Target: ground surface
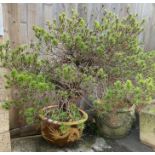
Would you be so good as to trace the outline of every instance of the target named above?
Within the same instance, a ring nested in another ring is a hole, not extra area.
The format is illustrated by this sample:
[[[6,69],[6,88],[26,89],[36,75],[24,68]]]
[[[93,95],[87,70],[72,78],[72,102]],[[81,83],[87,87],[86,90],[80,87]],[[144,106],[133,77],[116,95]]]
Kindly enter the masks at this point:
[[[130,134],[126,137],[122,139],[118,140],[112,140],[103,138],[96,136],[88,135],[84,135],[81,141],[75,143],[69,146],[61,148],[50,144],[43,139],[40,135],[36,136],[25,137],[21,138],[15,138],[11,140],[12,146],[12,151],[14,152],[18,151],[26,152],[24,151],[31,152],[153,152],[153,150],[147,146],[139,142],[138,128],[133,129]]]

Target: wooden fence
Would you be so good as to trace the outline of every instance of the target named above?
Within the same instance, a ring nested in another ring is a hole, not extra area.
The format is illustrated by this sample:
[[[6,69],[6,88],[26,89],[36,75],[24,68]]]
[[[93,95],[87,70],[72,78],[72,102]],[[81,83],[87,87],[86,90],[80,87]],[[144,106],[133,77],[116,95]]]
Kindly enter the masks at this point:
[[[139,38],[144,42],[144,46],[146,50],[151,50],[155,49],[155,4],[50,4],[45,3],[43,4],[3,4],[3,13],[4,33],[4,37],[7,38],[11,39],[14,44],[15,45],[23,43],[26,43],[34,39],[34,35],[32,30],[32,26],[35,25],[40,25],[44,27],[47,20],[48,20],[52,21],[53,19],[58,18],[58,16],[59,12],[66,11],[68,15],[69,15],[72,8],[74,8],[78,10],[79,14],[87,20],[90,26],[94,19],[100,20],[102,15],[101,13],[101,9],[102,5],[104,5],[105,8],[113,11],[117,14],[122,17],[126,15],[126,10],[129,5],[132,13],[138,13],[139,17],[137,18],[141,19],[145,17],[146,21],[143,34]],[[12,129],[13,128],[21,127],[18,118],[14,109],[12,112],[11,117],[11,125],[10,123]],[[86,7],[86,12],[84,11],[83,7]],[[91,15],[93,12],[94,16]]]
[[[77,9],[81,16],[85,18],[91,26],[91,24],[93,19],[97,19],[100,20],[102,15],[101,13],[101,9],[102,5],[107,9],[111,10],[117,14],[122,17],[122,16],[126,15],[126,8],[129,6],[132,13],[138,13],[140,19],[146,19],[145,27],[144,28],[144,32],[140,37],[140,39],[144,42],[144,46],[146,50],[151,50],[155,49],[155,4],[144,3],[134,4],[113,3],[109,4],[105,3],[105,4],[69,4],[65,3],[59,4],[40,3],[38,4],[3,4],[4,29],[5,37],[9,37],[14,43],[15,44],[26,43],[33,39],[34,38],[32,28],[32,26],[36,24],[37,25],[45,26],[46,21],[49,20],[51,21],[59,16],[57,15],[62,11],[66,11],[69,15],[72,8],[73,8]],[[86,12],[84,11],[83,7],[86,7]],[[91,16],[92,13],[97,15]]]

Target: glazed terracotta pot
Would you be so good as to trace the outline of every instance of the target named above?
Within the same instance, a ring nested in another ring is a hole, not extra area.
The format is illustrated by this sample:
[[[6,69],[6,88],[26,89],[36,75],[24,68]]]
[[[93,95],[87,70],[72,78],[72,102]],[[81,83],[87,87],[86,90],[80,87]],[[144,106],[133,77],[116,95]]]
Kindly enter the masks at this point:
[[[132,126],[134,121],[135,121],[135,113],[133,109],[133,108],[126,110],[122,110],[112,113],[114,112],[105,113],[100,116],[101,117],[96,117],[96,122],[100,136],[101,136],[113,139],[121,138],[127,135],[129,132]]]
[[[87,121],[88,117],[87,112],[86,114],[83,110],[79,109],[80,112],[83,117],[81,120],[72,122],[61,122],[52,120],[41,114],[40,113],[41,125],[41,133],[44,139],[45,139],[50,142],[50,143],[59,145],[60,146],[64,146],[64,145],[72,143],[80,139],[82,135],[83,131],[83,128],[79,128],[79,126]],[[41,110],[41,113],[46,111],[46,113],[51,112],[49,111],[53,110],[59,106],[55,105],[54,106],[50,106],[46,107]],[[60,128],[61,125],[63,125],[67,127],[67,131],[65,133],[61,133]]]

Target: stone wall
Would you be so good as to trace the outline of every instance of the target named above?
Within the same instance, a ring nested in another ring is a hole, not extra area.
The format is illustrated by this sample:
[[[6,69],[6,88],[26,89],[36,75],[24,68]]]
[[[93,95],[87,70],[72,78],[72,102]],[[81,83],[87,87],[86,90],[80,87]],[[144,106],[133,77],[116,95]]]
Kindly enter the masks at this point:
[[[8,100],[11,96],[10,90],[6,90],[5,87],[5,80],[4,76],[7,72],[7,70],[3,67],[2,67],[0,63],[0,152],[10,152],[11,150],[10,136],[9,127],[9,112],[6,110],[1,107],[3,106],[1,106],[4,101]]]

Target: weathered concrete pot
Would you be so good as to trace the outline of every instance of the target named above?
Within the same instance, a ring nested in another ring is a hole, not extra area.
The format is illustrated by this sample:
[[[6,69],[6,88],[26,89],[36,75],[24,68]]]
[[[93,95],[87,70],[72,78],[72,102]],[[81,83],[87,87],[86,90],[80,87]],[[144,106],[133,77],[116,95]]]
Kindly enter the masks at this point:
[[[79,110],[82,116],[83,114],[83,119],[79,120],[80,121],[68,122],[62,122],[54,121],[48,118],[41,114],[40,113],[41,125],[41,133],[44,139],[45,139],[51,143],[54,144],[61,146],[72,143],[80,139],[82,135],[83,131],[83,128],[79,128],[78,126],[86,122],[88,118],[88,115],[83,110],[79,109]],[[57,108],[56,104],[55,106],[49,106],[45,108],[42,109],[42,112],[46,111],[47,113],[54,109],[55,108]],[[61,125],[64,125],[68,127],[68,129],[65,133],[61,133],[60,128]]]
[[[132,126],[135,119],[135,113],[132,107],[131,109],[120,111],[113,113],[105,113],[101,116],[100,117],[96,117],[96,122],[100,136],[101,136],[113,139],[121,138],[127,135],[129,132]]]
[[[147,105],[140,113],[139,119],[140,129],[140,138],[141,142],[154,148],[155,150],[155,103],[153,104]]]

